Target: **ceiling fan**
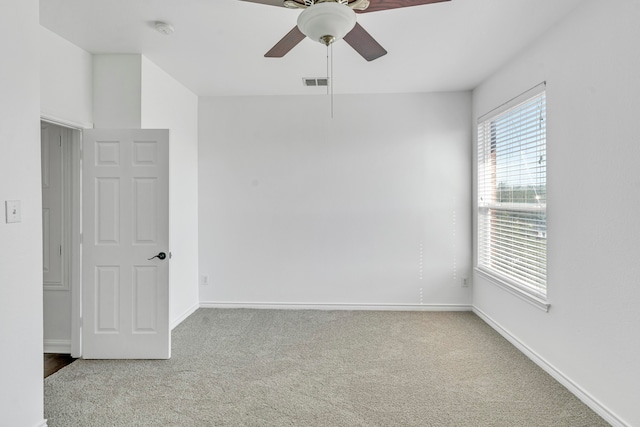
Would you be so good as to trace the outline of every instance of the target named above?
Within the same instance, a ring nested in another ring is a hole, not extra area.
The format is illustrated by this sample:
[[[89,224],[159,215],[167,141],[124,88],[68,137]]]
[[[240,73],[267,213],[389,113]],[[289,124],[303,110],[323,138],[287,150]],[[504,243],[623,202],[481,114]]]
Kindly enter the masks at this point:
[[[285,55],[306,37],[322,43],[328,46],[332,43],[342,38],[363,57],[368,61],[374,60],[388,53],[361,25],[356,22],[356,13],[365,13],[442,2],[451,0],[241,0],[243,1],[303,10],[298,19],[297,25],[272,48],[264,56],[278,58]]]

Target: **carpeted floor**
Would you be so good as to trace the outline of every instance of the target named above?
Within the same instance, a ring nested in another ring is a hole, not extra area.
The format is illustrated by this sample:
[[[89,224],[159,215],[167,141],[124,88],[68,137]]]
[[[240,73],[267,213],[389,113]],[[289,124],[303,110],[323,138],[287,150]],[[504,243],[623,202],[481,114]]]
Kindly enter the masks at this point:
[[[472,313],[408,312],[236,310],[200,309],[173,331],[173,357],[167,361],[77,361],[45,379],[45,413],[49,427],[164,426],[419,426],[597,427],[609,425]]]

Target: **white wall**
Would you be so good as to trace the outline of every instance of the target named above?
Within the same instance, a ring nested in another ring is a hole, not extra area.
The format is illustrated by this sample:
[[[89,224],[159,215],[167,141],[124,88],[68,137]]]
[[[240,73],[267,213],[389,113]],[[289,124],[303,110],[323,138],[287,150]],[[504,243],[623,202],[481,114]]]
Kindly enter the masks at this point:
[[[95,128],[110,129],[141,129],[141,90],[142,68],[142,55],[136,54],[102,54],[93,56],[93,118]]]
[[[153,63],[142,56],[141,119],[142,128],[170,128],[170,238],[172,255],[170,273],[170,320],[173,326],[193,312],[198,306],[198,138],[198,97]]]
[[[640,142],[640,44],[640,3],[635,0],[587,0],[561,24],[476,89],[473,96],[474,119],[541,81],[547,80],[548,224],[548,297],[552,307],[547,314],[516,298],[476,274],[474,278],[474,305],[587,395],[586,399],[595,407],[612,422],[640,426],[640,365],[637,358],[640,353],[640,285],[640,245],[640,204],[638,200],[640,185]]]
[[[41,59],[40,63],[41,113],[46,118],[50,118],[79,127],[92,127],[93,118],[92,73],[92,55],[69,42],[44,27],[40,27]]]
[[[469,273],[471,237],[470,194],[470,93],[349,96],[335,96],[336,117],[330,120],[328,96],[200,98],[199,170],[200,196],[200,274],[208,276],[209,284],[200,286],[200,301],[205,304],[226,303],[412,305],[464,306],[471,304],[471,290],[461,287],[461,275]]]
[[[0,342],[3,349],[0,353],[0,424],[10,426],[36,427],[43,423],[42,296],[42,248],[39,115],[39,19],[37,0],[25,0],[17,2],[0,2],[0,54],[2,61],[0,68],[0,146],[2,153],[0,161],[0,301]],[[21,200],[22,222],[6,224],[4,214],[5,200]]]

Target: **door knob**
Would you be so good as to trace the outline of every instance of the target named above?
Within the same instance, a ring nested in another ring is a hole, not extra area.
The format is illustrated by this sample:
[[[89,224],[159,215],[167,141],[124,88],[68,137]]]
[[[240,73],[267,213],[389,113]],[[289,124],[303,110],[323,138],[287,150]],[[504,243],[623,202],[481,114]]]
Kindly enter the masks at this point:
[[[148,259],[149,260],[153,260],[151,259],[157,258],[161,260],[164,260],[166,258],[166,254],[164,252],[160,252],[160,253]]]

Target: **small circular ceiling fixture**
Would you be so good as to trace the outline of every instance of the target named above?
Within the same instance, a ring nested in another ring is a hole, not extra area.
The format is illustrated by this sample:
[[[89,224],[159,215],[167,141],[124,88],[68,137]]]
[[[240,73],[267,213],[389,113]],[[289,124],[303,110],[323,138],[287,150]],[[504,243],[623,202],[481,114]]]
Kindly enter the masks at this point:
[[[341,39],[353,29],[356,23],[356,15],[352,8],[338,2],[330,1],[331,2],[316,3],[304,10],[299,16],[297,24],[302,33],[313,40],[328,45],[336,41]]]
[[[156,21],[154,25],[155,29],[160,33],[164,35],[170,35],[174,33],[174,30],[173,26],[165,22],[160,21]]]

